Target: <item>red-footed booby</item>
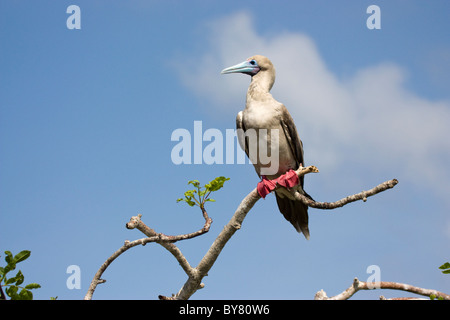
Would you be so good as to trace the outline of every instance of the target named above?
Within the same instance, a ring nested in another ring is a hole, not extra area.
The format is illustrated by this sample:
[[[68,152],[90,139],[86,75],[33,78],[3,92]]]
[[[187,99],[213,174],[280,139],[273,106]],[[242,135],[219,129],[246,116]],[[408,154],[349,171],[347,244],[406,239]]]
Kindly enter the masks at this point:
[[[241,63],[222,70],[221,74],[234,73],[243,73],[251,76],[251,83],[247,91],[246,106],[244,110],[239,112],[236,119],[236,124],[239,138],[239,129],[247,133],[250,128],[257,134],[259,140],[253,140],[259,150],[264,144],[274,146],[273,142],[277,143],[278,150],[277,165],[276,169],[268,174],[263,171],[267,168],[267,162],[260,161],[259,152],[256,158],[251,154],[252,142],[250,138],[240,137],[239,141],[241,146],[251,160],[258,175],[263,179],[273,180],[291,170],[297,170],[302,164],[304,167],[303,145],[298,135],[293,119],[285,106],[273,98],[270,92],[275,80],[275,69],[271,61],[267,57],[256,55]],[[296,201],[285,188],[277,188],[275,192],[278,207],[280,211],[299,233],[303,233],[306,239],[310,237],[308,225],[308,207],[300,201]],[[302,176],[298,184],[292,188],[301,193],[310,197],[303,189],[304,177]],[[278,141],[273,141],[276,136],[273,132],[278,133]]]

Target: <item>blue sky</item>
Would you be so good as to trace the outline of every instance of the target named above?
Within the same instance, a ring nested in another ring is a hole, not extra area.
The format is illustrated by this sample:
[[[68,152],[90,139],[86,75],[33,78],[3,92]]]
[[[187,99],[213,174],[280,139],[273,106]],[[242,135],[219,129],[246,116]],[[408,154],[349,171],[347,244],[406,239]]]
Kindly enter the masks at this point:
[[[186,189],[188,179],[206,183],[220,174],[231,178],[207,208],[214,222],[208,235],[178,244],[192,266],[197,264],[244,197],[259,181],[251,165],[174,165],[171,159],[171,133],[181,127],[193,132],[194,120],[202,121],[203,128],[234,129],[236,113],[243,108],[249,79],[246,75],[221,75],[219,71],[256,53],[270,57],[278,71],[272,94],[286,105],[293,116],[304,144],[306,163],[318,166],[321,172],[305,177],[305,189],[318,201],[333,201],[396,177],[400,182],[394,189],[334,211],[310,210],[311,240],[305,241],[279,213],[273,196],[259,201],[248,215],[241,230],[231,239],[193,299],[310,299],[322,288],[331,296],[345,290],[356,276],[365,281],[370,275],[366,271],[370,265],[380,266],[381,280],[400,282],[450,292],[450,279],[436,268],[450,259],[449,179],[450,63],[448,1],[331,1],[246,1],[74,1],[5,1],[0,2],[0,252],[31,250],[31,257],[20,266],[27,281],[42,284],[34,298],[82,299],[98,267],[126,241],[144,237],[137,231],[124,229],[130,217],[142,212],[144,222],[159,232],[174,234],[191,232],[203,226],[201,212],[175,201]],[[131,249],[112,264],[102,277],[108,281],[97,288],[93,299],[153,299],[179,291],[187,277],[170,254],[155,244]],[[68,30],[66,8],[73,3],[81,8],[81,30]],[[368,30],[366,7],[374,4],[381,8],[381,30]],[[81,271],[81,289],[68,290],[66,269],[77,264]],[[379,291],[358,293],[355,298],[374,299],[381,295],[398,297],[401,293]]]

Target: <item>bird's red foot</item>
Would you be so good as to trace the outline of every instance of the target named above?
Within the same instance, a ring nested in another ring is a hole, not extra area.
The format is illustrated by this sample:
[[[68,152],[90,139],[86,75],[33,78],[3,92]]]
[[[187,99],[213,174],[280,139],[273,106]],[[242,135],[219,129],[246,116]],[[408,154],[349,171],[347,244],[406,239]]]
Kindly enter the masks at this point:
[[[264,176],[262,176],[262,181],[259,182],[257,186],[257,190],[260,196],[263,198],[272,191],[279,185],[285,187],[289,189],[299,184],[299,180],[298,176],[294,170],[290,169],[289,171],[275,179],[271,180],[268,179]]]

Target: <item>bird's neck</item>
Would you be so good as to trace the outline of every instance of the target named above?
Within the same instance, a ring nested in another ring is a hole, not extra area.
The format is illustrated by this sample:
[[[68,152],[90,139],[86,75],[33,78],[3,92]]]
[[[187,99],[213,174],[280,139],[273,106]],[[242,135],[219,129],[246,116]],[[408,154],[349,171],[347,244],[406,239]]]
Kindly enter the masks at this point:
[[[270,91],[274,83],[274,75],[267,72],[260,72],[253,76],[249,87],[247,93],[247,102],[254,100],[261,100],[265,99],[270,96],[271,97]]]

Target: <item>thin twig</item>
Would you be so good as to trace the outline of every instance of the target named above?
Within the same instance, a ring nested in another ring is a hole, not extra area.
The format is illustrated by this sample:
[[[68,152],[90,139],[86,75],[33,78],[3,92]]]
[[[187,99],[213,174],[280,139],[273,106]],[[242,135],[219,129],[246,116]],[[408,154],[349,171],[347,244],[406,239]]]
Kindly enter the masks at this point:
[[[84,298],[86,300],[91,300],[94,292],[98,284],[106,282],[106,281],[100,278],[104,272],[113,261],[123,253],[134,246],[141,245],[145,245],[150,242],[156,242],[158,243],[172,253],[188,276],[192,276],[194,272],[195,272],[177,246],[173,244],[174,242],[193,238],[208,232],[211,226],[212,220],[208,215],[206,211],[202,207],[202,211],[205,223],[202,229],[192,233],[173,236],[168,236],[162,233],[158,233],[143,223],[141,219],[142,214],[132,217],[126,225],[127,229],[132,229],[136,228],[145,234],[148,237],[132,241],[125,241],[124,245],[111,255],[101,266],[95,275]]]
[[[386,289],[398,290],[405,291],[428,297],[433,296],[437,298],[441,298],[445,300],[450,300],[450,295],[431,289],[426,289],[402,283],[381,281],[379,282],[367,282],[359,281],[356,277],[351,286],[338,295],[331,297],[327,297],[325,291],[321,290],[315,294],[315,300],[346,300],[353,296],[357,292],[361,290]],[[396,300],[415,299],[417,298],[394,298]],[[384,300],[385,299],[382,295],[380,298]]]
[[[318,202],[307,197],[295,191],[294,197],[310,207],[321,209],[334,209],[359,200],[363,200],[365,202],[367,198],[381,192],[394,187],[399,181],[395,179],[393,179],[382,183],[375,187],[367,191],[363,191],[359,193],[352,195],[346,197],[334,202]]]

